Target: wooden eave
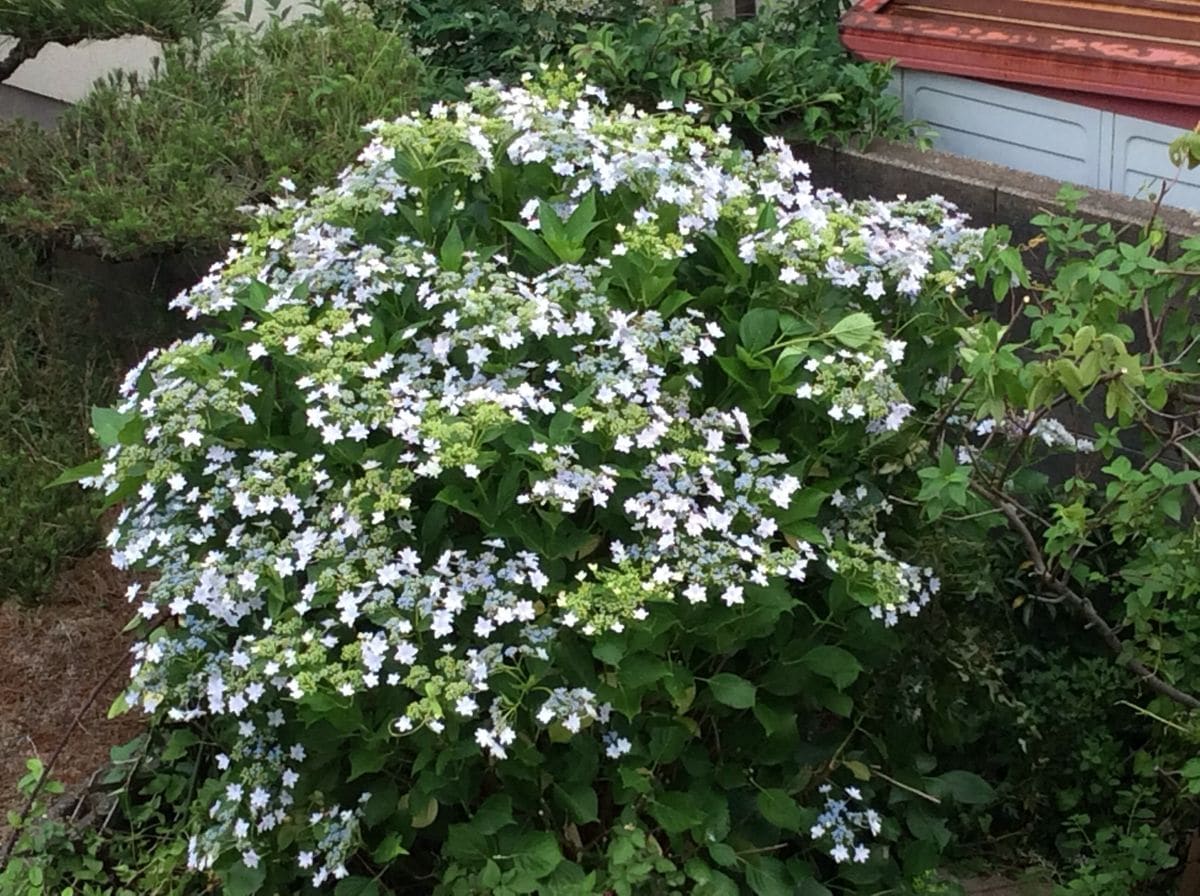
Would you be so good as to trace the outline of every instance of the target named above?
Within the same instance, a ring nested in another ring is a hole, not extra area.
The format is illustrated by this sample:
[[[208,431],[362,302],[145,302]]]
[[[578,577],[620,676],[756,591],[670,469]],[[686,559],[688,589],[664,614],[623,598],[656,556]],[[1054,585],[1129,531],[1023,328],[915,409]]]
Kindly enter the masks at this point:
[[[1200,108],[1200,0],[1142,0],[1138,3],[1123,3],[1112,0],[862,0],[843,15],[841,23],[842,42],[856,54],[868,60],[897,60],[902,67],[1016,84]]]

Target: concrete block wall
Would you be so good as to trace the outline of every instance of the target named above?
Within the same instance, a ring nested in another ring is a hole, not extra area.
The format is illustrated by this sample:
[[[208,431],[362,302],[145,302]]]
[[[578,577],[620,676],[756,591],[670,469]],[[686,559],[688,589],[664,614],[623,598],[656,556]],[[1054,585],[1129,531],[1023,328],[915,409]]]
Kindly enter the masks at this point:
[[[927,122],[936,133],[935,148],[967,157],[1000,164],[1081,186],[1137,197],[1159,192],[1163,180],[1176,181],[1167,193],[1167,204],[1200,211],[1200,169],[1178,172],[1168,161],[1167,146],[1181,133],[1179,128],[958,76],[899,69],[894,87],[902,98],[906,117]]]
[[[796,155],[810,163],[814,185],[832,188],[853,199],[864,198],[892,199],[901,195],[916,198],[937,194],[951,201],[971,217],[973,223],[980,226],[998,224],[1010,226],[1016,243],[1025,243],[1037,233],[1029,220],[1045,211],[1064,211],[1056,197],[1062,183],[1057,179],[942,151],[923,151],[910,145],[878,140],[865,149],[816,147],[802,144],[795,147]],[[1079,205],[1080,215],[1097,222],[1108,222],[1117,227],[1141,228],[1154,213],[1154,203],[1095,188]],[[1181,240],[1200,235],[1200,213],[1164,206],[1158,209],[1157,219],[1167,232],[1167,252]]]

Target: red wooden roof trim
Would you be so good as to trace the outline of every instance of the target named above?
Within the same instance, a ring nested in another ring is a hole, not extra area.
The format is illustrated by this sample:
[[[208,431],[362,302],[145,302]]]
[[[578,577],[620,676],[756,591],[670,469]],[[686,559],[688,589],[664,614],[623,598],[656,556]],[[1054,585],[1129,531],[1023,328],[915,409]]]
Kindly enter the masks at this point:
[[[903,67],[1002,81],[1194,106],[1200,105],[1200,33],[1195,41],[1167,41],[1095,34],[1082,29],[1017,20],[993,21],[923,11],[913,16],[902,3],[889,10],[892,0],[866,0],[845,13],[842,19],[843,43],[858,55],[875,60],[897,59]]]

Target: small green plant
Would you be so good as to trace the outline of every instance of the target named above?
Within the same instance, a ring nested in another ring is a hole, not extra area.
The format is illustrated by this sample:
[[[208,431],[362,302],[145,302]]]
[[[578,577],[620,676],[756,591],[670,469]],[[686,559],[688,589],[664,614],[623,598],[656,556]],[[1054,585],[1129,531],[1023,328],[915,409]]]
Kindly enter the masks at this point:
[[[186,868],[186,840],[168,825],[170,801],[185,793],[189,784],[186,764],[173,755],[178,738],[159,743],[160,756],[147,756],[148,737],[144,735],[111,750],[109,766],[98,771],[88,794],[68,796],[39,759],[28,759],[28,772],[19,783],[19,790],[27,800],[25,813],[10,813],[8,821],[13,833],[0,842],[0,890],[4,896],[189,896],[202,891],[203,882]]]
[[[1109,896],[1116,893],[1128,894],[1158,892],[1159,873],[1175,866],[1178,861],[1172,853],[1172,844],[1167,843],[1149,824],[1135,824],[1124,830],[1114,827],[1095,827],[1090,816],[1081,815],[1070,818],[1069,834],[1079,849],[1076,867],[1066,873],[1064,882],[1055,887],[1053,896]],[[1142,889],[1148,883],[1156,887],[1152,890]]]
[[[189,43],[167,47],[158,75],[149,79],[117,73],[65,113],[57,131],[46,134],[27,124],[0,127],[0,232],[83,248],[114,259],[184,249],[197,253],[215,253],[249,220],[243,208],[264,199],[284,181],[303,189],[333,178],[360,143],[363,124],[412,110],[425,89],[424,71],[401,34],[377,27],[367,18],[329,6],[322,15],[291,22],[273,22],[255,36],[228,29],[205,45]]]

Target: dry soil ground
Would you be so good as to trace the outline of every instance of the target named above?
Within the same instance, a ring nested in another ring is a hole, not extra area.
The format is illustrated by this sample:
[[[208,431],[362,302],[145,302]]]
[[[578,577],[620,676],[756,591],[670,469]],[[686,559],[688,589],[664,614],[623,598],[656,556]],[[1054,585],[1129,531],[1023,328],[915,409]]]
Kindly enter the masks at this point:
[[[0,603],[0,831],[5,831],[7,811],[23,807],[24,799],[17,794],[16,783],[25,772],[25,760],[33,755],[47,762],[67,736],[66,744],[50,775],[69,789],[85,784],[106,761],[111,747],[129,741],[140,731],[141,721],[133,714],[107,720],[107,710],[127,679],[129,636],[121,632],[134,613],[124,597],[130,579],[110,566],[106,553],[100,552],[78,562],[61,576],[45,603],[30,608],[11,602]],[[96,690],[92,704],[79,713]]]

